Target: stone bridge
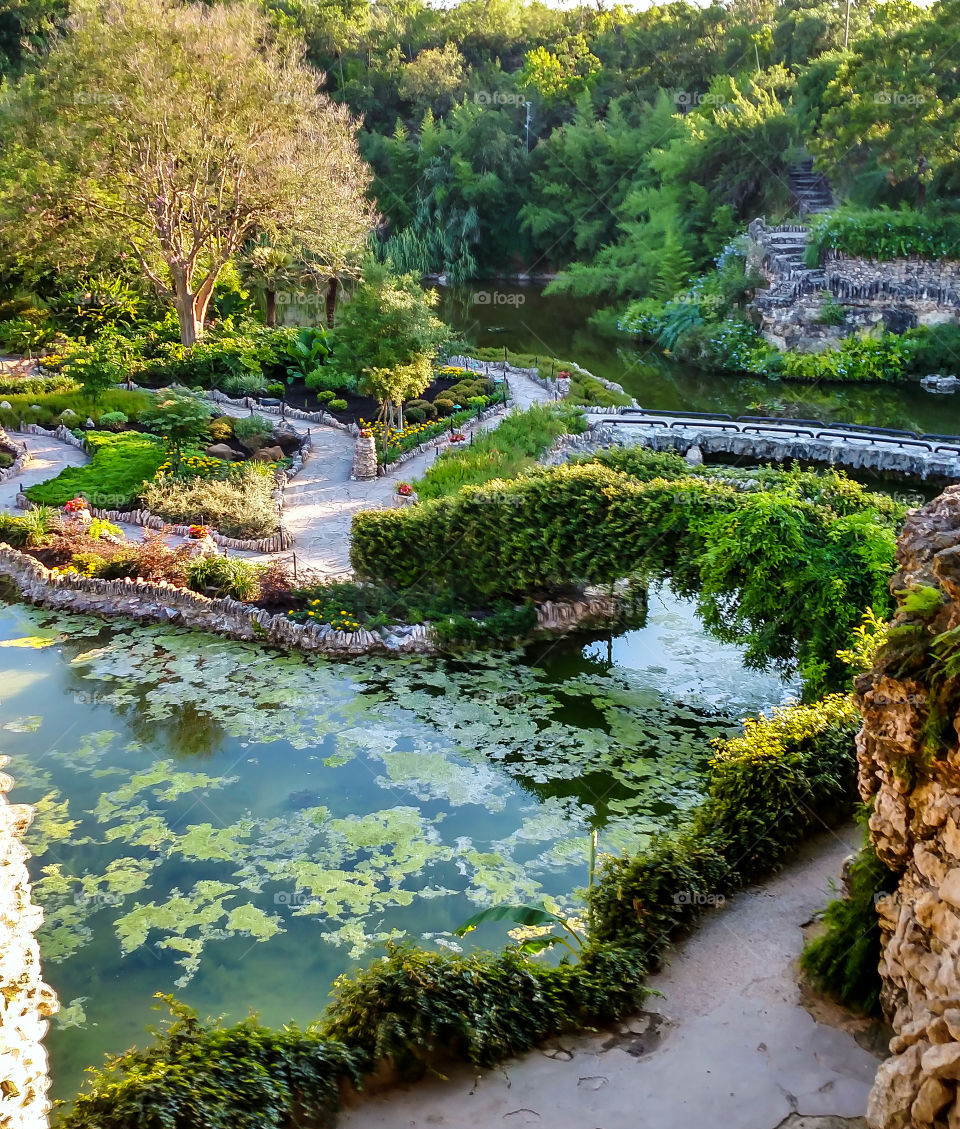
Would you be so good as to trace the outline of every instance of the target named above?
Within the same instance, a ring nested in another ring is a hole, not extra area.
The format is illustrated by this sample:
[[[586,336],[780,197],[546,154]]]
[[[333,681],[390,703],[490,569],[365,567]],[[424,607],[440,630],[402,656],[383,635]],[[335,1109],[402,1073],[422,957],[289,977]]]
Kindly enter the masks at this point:
[[[788,419],[689,412],[672,414],[646,410],[625,410],[615,415],[602,416],[597,419],[613,442],[642,446],[661,451],[670,450],[689,455],[692,461],[699,461],[701,456],[721,455],[745,462],[798,461],[941,482],[960,480],[960,437],[803,419]]]

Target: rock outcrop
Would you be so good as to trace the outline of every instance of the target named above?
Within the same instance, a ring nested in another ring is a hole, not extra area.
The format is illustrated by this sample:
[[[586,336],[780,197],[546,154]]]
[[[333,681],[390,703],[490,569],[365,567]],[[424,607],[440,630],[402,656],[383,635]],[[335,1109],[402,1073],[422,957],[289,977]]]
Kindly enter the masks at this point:
[[[936,261],[915,258],[880,261],[847,256],[839,252],[828,252],[822,264],[811,267],[805,263],[809,232],[804,225],[768,226],[759,218],[748,226],[750,241],[748,260],[769,285],[757,292],[751,305],[766,339],[778,349],[811,352],[834,347],[844,338],[869,327],[901,334],[911,327],[960,321],[960,262],[948,260]]]
[[[58,1010],[58,1002],[52,989],[43,982],[35,933],[42,920],[42,910],[32,903],[26,860],[30,855],[21,839],[34,813],[28,805],[10,805],[5,797],[12,784],[11,778],[0,771],[0,1127],[12,1129],[45,1129],[49,1119],[47,1056],[42,1041],[47,1029],[47,1018]],[[8,762],[6,757],[0,757],[0,769]]]
[[[858,739],[859,783],[862,799],[875,801],[869,827],[877,854],[893,870],[895,890],[877,901],[882,943],[882,1003],[895,1031],[890,1047],[892,1056],[880,1068],[868,1111],[870,1129],[960,1129],[960,753],[960,663],[960,637],[947,634],[960,627],[960,486],[953,486],[907,519],[897,551],[898,570],[890,583],[901,598],[888,643],[879,653],[874,670],[856,679],[857,701],[864,720]]]

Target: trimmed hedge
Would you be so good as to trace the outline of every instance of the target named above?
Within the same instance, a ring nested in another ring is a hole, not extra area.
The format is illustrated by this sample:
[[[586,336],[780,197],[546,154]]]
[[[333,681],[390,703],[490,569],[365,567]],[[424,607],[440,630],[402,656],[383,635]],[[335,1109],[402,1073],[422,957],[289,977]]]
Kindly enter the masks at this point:
[[[577,585],[610,583],[625,576],[670,577],[677,592],[696,596],[706,626],[723,640],[744,644],[749,665],[800,666],[814,692],[840,685],[848,676],[836,657],[868,606],[882,612],[892,605],[887,585],[894,563],[896,514],[888,501],[854,486],[848,493],[848,505],[838,513],[830,499],[807,495],[787,483],[746,491],[735,484],[699,476],[644,481],[596,462],[535,472],[513,481],[496,480],[402,510],[366,511],[354,517],[350,559],[359,576],[399,588],[425,584],[473,596],[513,598]]]

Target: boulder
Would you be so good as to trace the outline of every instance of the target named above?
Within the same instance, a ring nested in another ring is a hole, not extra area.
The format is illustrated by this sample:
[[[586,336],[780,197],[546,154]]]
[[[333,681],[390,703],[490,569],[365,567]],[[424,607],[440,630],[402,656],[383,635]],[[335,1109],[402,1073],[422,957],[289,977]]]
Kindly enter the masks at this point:
[[[284,457],[284,453],[281,447],[277,446],[263,447],[251,456],[251,461],[264,462],[268,463],[277,462]]]
[[[224,443],[213,444],[206,448],[205,454],[210,457],[225,460],[240,460],[240,455],[228,445]]]

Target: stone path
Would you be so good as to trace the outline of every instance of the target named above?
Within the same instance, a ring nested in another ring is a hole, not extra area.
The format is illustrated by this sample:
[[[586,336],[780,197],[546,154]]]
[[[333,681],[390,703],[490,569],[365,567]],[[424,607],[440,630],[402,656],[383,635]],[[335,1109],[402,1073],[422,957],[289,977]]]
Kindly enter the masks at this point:
[[[0,482],[0,509],[14,510],[16,497],[22,483],[25,487],[43,482],[57,475],[63,468],[83,465],[90,460],[83,452],[68,444],[51,437],[13,433],[18,442],[26,443],[32,458],[19,473]]]
[[[842,858],[859,844],[860,832],[853,827],[819,837],[794,864],[767,884],[738,894],[726,907],[708,914],[694,934],[672,950],[665,968],[649,982],[664,998],[651,998],[649,1011],[615,1031],[566,1039],[478,1077],[469,1069],[362,1100],[338,1119],[338,1129],[489,1129],[495,1126],[540,1126],[551,1129],[706,1129],[860,1129],[878,1059],[862,1047],[849,1031],[817,1021],[804,1006],[793,965],[802,945],[802,926],[827,899],[830,878],[839,874]]]
[[[438,457],[435,449],[420,454],[379,479],[363,482],[350,481],[354,448],[353,436],[336,428],[308,424],[298,420],[285,421],[299,433],[311,432],[312,454],[301,472],[290,483],[284,494],[284,523],[294,536],[294,549],[275,555],[289,560],[295,552],[298,569],[326,576],[341,575],[349,571],[349,541],[352,518],[359,510],[384,508],[393,505],[397,481],[418,479]],[[89,460],[82,452],[55,439],[16,433],[17,441],[26,442],[33,459],[17,478],[0,483],[0,508],[13,510],[20,482],[26,486],[53,478],[63,467],[81,465]],[[551,401],[551,393],[520,372],[513,370],[508,373],[514,409],[524,410],[534,403]],[[504,415],[496,415],[462,431],[467,434],[497,427]],[[124,532],[130,539],[142,539],[142,527],[124,524]],[[246,410],[220,405],[229,414],[238,417],[248,414]],[[271,554],[236,553],[249,559],[268,560]]]

